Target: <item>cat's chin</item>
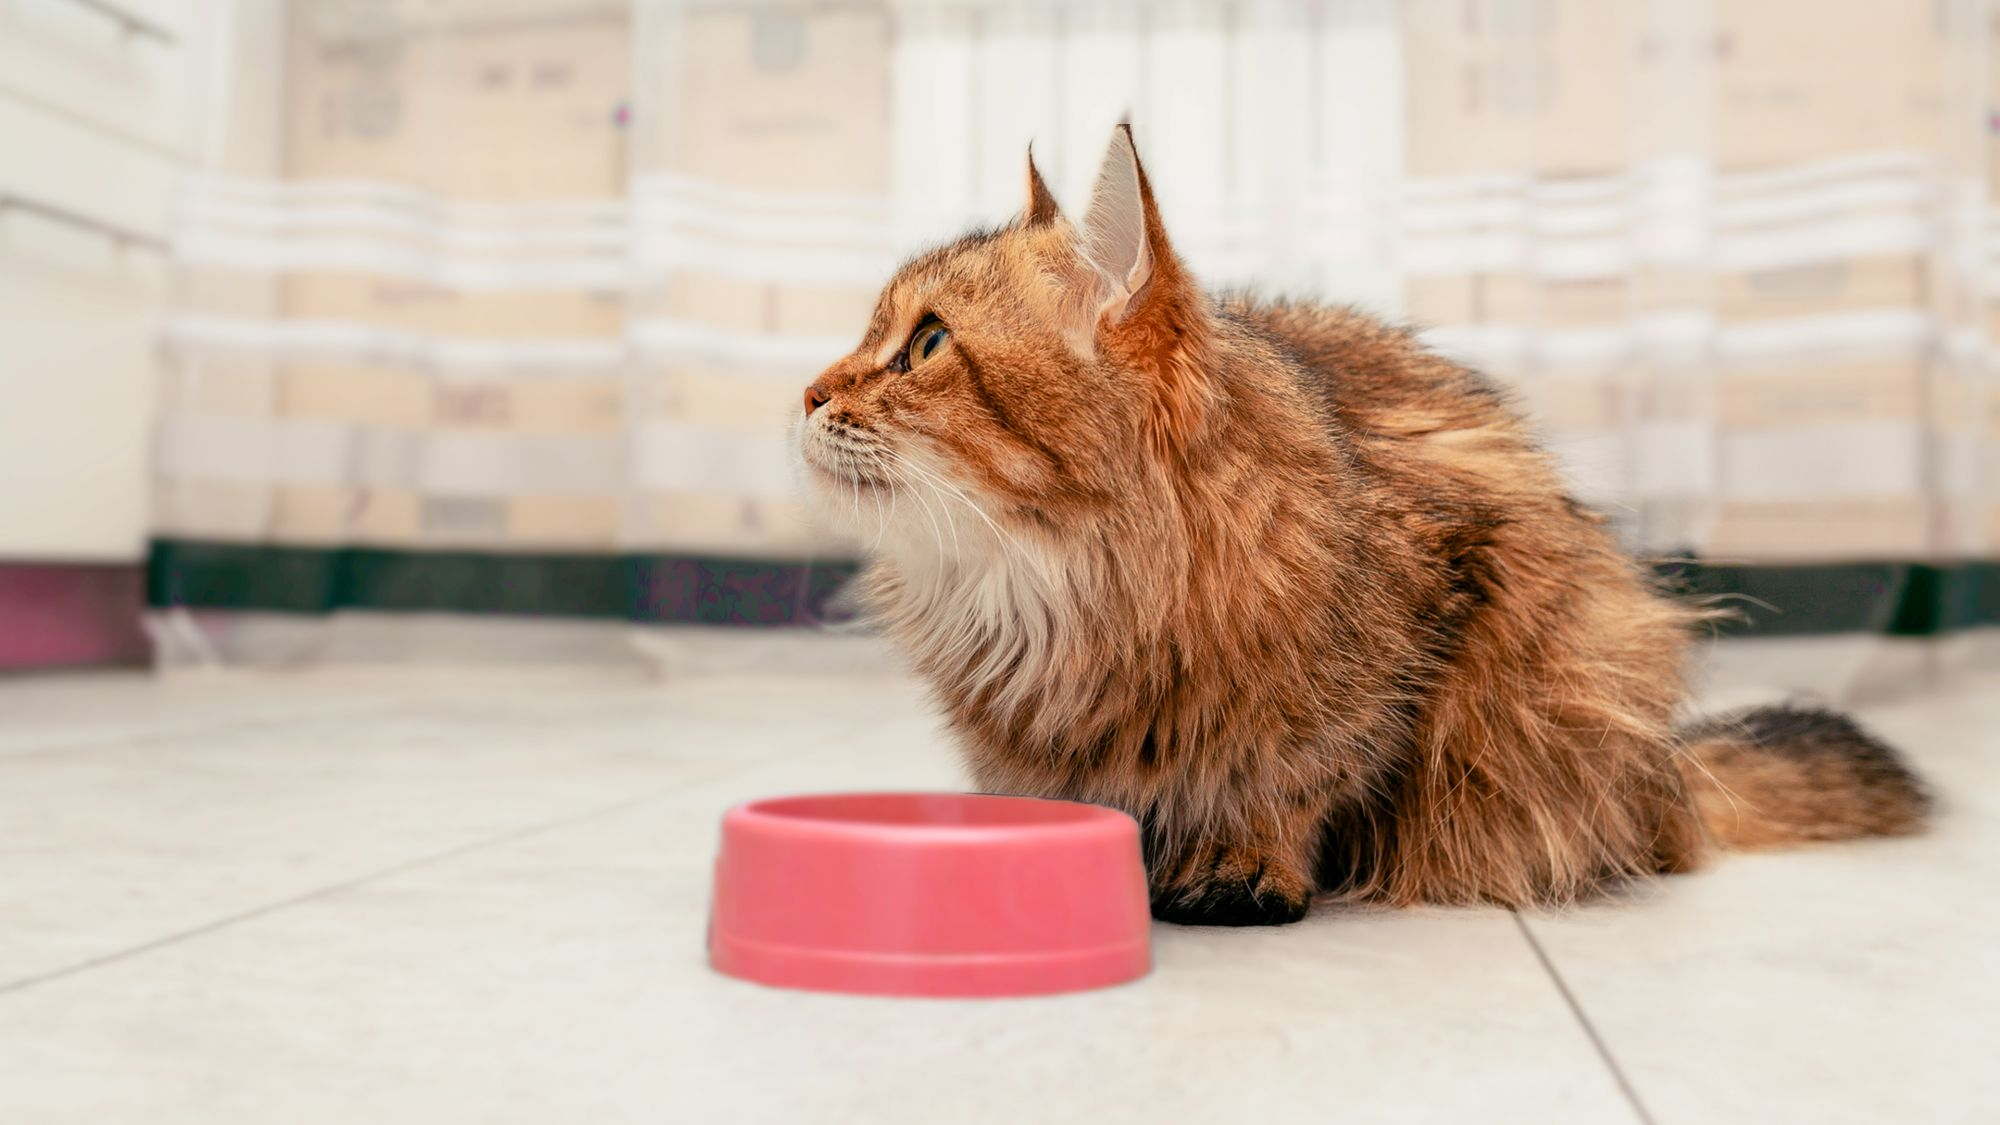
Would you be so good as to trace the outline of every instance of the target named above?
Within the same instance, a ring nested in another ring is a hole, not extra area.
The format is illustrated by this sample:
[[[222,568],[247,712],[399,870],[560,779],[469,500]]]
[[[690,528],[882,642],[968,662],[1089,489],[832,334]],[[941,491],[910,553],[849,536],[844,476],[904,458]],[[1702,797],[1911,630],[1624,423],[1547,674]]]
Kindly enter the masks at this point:
[[[806,457],[805,464],[810,475],[818,486],[835,494],[847,495],[858,488],[864,495],[873,492],[886,492],[890,487],[887,482],[877,480],[853,470],[840,467],[828,467]]]
[[[887,530],[883,523],[884,515],[892,509],[895,493],[889,484],[823,467],[806,462],[800,492],[807,511],[815,523],[834,533],[858,538],[864,542],[878,542]]]

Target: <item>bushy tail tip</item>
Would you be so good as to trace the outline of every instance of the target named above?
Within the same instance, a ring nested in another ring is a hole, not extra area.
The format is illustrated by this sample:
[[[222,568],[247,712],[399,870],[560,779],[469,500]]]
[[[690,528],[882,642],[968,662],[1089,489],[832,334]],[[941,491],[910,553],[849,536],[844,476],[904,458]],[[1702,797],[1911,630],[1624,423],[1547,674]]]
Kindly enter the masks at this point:
[[[1912,834],[1923,828],[1932,804],[1928,789],[1897,752],[1842,714],[1825,709],[1766,705],[1702,720],[1681,731],[1687,754],[1683,769],[1697,808],[1711,838],[1724,847],[1750,849],[1795,843]]]

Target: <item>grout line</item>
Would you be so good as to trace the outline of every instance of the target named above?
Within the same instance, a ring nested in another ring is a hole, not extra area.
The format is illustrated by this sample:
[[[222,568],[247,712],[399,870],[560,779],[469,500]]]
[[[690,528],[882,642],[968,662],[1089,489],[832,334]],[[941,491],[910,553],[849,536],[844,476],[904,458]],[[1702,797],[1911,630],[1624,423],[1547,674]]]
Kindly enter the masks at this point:
[[[468,842],[295,895],[267,903],[129,947],[0,984],[0,997],[196,938],[292,907],[351,890],[381,879],[388,878],[494,846],[500,846],[578,824],[664,798],[682,790],[676,789],[651,793],[548,822],[523,827]]]
[[[181,722],[170,720],[139,731],[112,731],[89,733],[67,741],[59,740],[12,748],[0,744],[0,765],[66,754],[126,750],[218,734],[236,734],[326,719],[345,720],[360,718],[392,717],[415,705],[480,699],[490,689],[476,684],[442,686],[432,691],[391,685],[358,689],[356,694],[327,700],[301,701],[295,709],[288,707],[233,717],[208,718],[195,715]]]
[[[0,749],[0,766],[19,761],[31,761],[59,755],[140,749],[178,740],[195,739],[221,734],[235,734],[327,718],[348,719],[384,713],[408,702],[410,697],[398,696],[365,703],[353,700],[354,706],[331,705],[324,709],[313,708],[297,711],[215,720],[195,719],[182,726],[170,724],[152,727],[140,733],[110,733],[86,735],[67,742],[57,741],[16,749]]]
[[[233,717],[191,716],[179,723],[171,719],[136,731],[108,731],[87,733],[79,737],[12,748],[0,747],[0,765],[64,754],[111,751],[152,746],[171,741],[220,734],[232,734],[323,719],[348,719],[389,715],[410,705],[477,693],[477,688],[426,694],[406,688],[385,686],[378,694],[371,689],[351,696],[322,701],[301,701],[296,709],[288,707]]]
[[[277,911],[343,893],[371,883],[490,848],[503,846],[620,813],[643,805],[677,796],[732,772],[764,766],[801,749],[789,741],[784,747],[755,757],[718,764],[712,769],[694,771],[670,787],[551,820],[498,833],[267,903],[135,945],[6,982],[0,982],[0,998],[264,917]],[[871,725],[861,722],[817,743],[821,746],[838,745],[867,732]]]
[[[1613,1056],[1607,1044],[1591,1021],[1522,915],[1516,910],[1509,908],[1516,925],[1542,965],[1563,1000],[1576,1019],[1642,1125],[1656,1125],[1655,1120],[1639,1097],[1635,1088]]]

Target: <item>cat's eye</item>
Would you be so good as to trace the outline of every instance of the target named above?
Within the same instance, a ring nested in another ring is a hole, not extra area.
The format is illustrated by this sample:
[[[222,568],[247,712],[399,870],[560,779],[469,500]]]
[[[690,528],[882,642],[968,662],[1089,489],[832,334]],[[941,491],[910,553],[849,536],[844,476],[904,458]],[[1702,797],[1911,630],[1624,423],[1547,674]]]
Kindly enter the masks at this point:
[[[928,360],[941,350],[949,337],[949,331],[942,323],[933,321],[919,328],[912,338],[908,350],[908,362],[913,366]]]

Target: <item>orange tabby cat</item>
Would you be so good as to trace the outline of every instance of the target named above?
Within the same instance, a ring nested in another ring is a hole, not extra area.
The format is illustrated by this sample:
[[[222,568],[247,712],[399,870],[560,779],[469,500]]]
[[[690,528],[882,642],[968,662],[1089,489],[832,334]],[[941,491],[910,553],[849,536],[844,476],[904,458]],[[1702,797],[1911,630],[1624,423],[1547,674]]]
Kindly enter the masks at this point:
[[[1766,708],[1676,731],[1684,650],[1701,613],[1661,597],[1591,513],[1568,496],[1554,466],[1497,388],[1391,327],[1345,309],[1207,295],[1173,252],[1129,133],[1119,128],[1080,223],[1064,218],[1029,158],[1027,212],[1012,226],[970,235],[910,262],[885,289],[860,346],[810,385],[797,438],[811,502],[875,546],[861,586],[868,606],[938,692],[982,790],[1078,799],[1124,808],[1142,822],[1157,916],[1183,922],[1268,925],[1302,918],[1315,892],[1386,903],[1560,903],[1634,877],[1691,868],[1708,848],[1914,832],[1927,798],[1893,753],[1836,713]]]

